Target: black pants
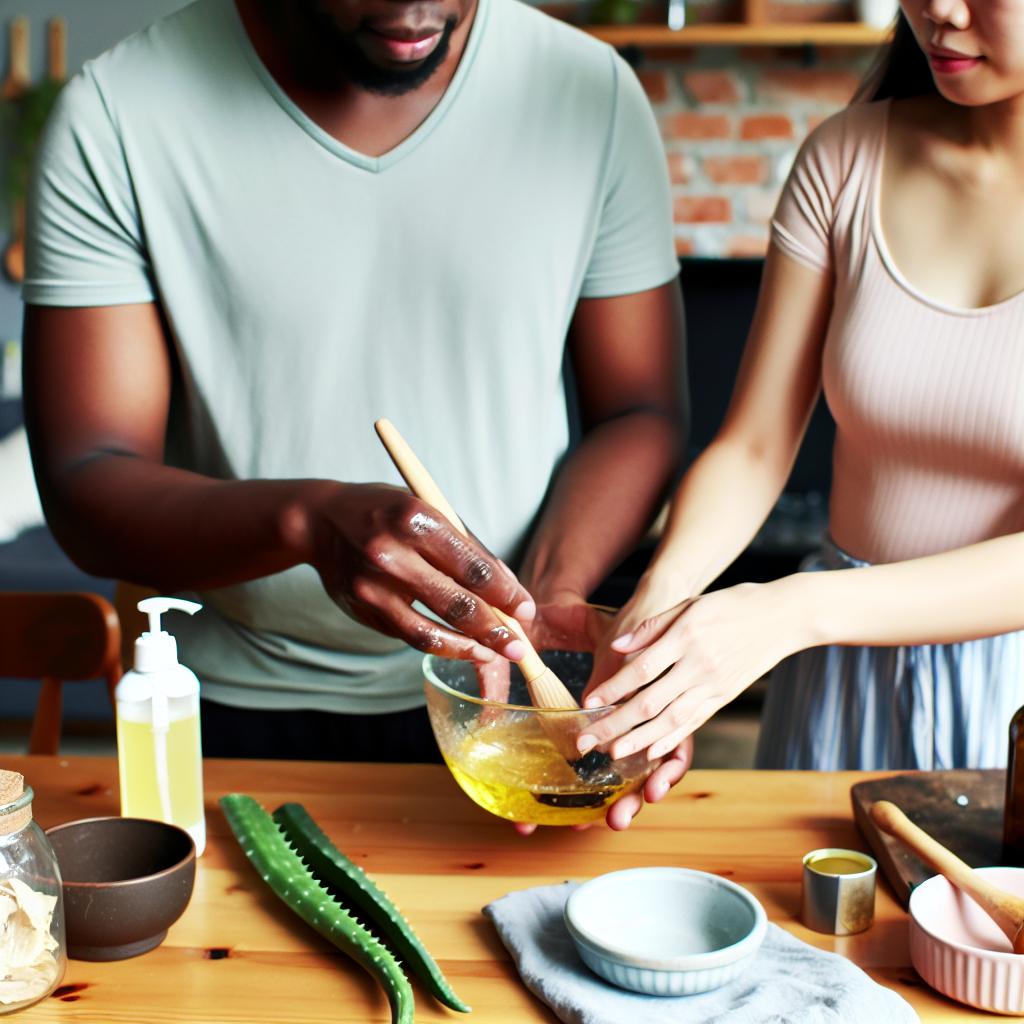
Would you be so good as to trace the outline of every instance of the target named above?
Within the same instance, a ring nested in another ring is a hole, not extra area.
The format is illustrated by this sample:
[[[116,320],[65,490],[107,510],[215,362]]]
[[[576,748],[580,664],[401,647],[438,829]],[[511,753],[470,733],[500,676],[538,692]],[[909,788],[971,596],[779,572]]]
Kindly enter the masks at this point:
[[[242,709],[201,699],[202,754],[209,757],[416,763],[439,763],[442,759],[431,730],[426,708],[418,708],[400,712],[360,715],[313,711]]]

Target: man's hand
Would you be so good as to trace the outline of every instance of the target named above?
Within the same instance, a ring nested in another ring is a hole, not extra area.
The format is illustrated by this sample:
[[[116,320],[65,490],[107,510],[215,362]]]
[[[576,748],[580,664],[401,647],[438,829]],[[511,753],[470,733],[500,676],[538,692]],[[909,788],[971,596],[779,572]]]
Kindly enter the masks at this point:
[[[299,517],[308,556],[332,598],[356,620],[425,652],[484,663],[495,660],[495,652],[515,661],[525,655],[525,647],[496,616],[490,605],[530,622],[535,612],[534,600],[507,567],[474,540],[460,533],[429,505],[402,489],[382,484],[341,484],[326,482],[315,488]],[[446,628],[411,607],[417,600],[455,629]]]
[[[692,764],[693,750],[693,737],[688,736],[670,753],[647,779],[642,789],[625,795],[610,807],[606,816],[607,824],[614,830],[626,830],[646,803],[656,803],[668,794],[669,790],[682,779]]]
[[[607,647],[611,637],[608,632],[614,620],[607,611],[589,604],[577,595],[559,595],[559,601],[540,603],[533,618],[519,620],[534,647],[538,651],[558,649],[563,650],[591,652],[600,646]],[[481,694],[485,699],[504,702],[508,699],[510,684],[510,666],[508,661],[494,658],[478,662],[477,670]]]

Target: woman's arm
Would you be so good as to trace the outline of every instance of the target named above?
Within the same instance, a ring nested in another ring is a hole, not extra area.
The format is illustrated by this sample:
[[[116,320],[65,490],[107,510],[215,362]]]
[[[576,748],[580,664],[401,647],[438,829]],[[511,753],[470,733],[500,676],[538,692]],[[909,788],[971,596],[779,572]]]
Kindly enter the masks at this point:
[[[809,269],[773,248],[768,255],[759,299],[732,396],[722,424],[713,441],[697,459],[676,490],[666,530],[647,576],[656,590],[674,593],[675,600],[700,593],[742,552],[763,523],[786,483],[820,390],[822,347],[831,306],[832,280],[830,273]]]
[[[790,589],[793,612],[805,621],[802,647],[829,644],[882,646],[952,643],[1024,629],[1024,533],[1016,533],[933,555],[900,562],[834,572],[800,574],[779,582],[779,591]]]
[[[674,496],[667,526],[650,566],[608,634],[609,639],[633,630],[647,619],[699,593],[741,553],[761,526],[782,490],[796,456],[820,388],[821,351],[831,305],[832,275],[826,271],[813,271],[774,248],[769,253],[755,315],[728,411],[716,437],[687,471]],[[592,686],[607,678],[621,666],[621,656],[606,646],[597,652]]]
[[[827,644],[878,646],[951,643],[1024,629],[1024,534],[1016,533],[934,555],[883,565],[815,573],[800,573],[763,585],[746,584],[711,593],[683,604],[651,620],[614,645],[622,653],[640,652],[626,667],[591,693],[587,703],[611,704],[642,687],[647,688],[580,736],[580,750],[617,738],[609,750],[616,758],[646,747],[654,758],[669,750],[783,658],[805,648]]]

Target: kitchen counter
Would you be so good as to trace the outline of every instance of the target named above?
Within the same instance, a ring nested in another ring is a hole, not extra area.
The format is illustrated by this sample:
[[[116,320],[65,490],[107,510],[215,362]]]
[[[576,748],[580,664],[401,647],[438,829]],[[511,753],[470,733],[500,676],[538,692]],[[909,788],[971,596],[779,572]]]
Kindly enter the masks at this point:
[[[199,865],[192,904],[158,949],[135,959],[112,963],[72,962],[57,993],[18,1016],[19,1022],[87,1021],[93,1024],[313,1022],[365,1024],[389,1019],[386,1001],[376,982],[293,915],[259,879],[230,834],[215,799],[228,791],[246,792],[271,809],[288,800],[301,801],[343,852],[361,865],[399,904],[458,992],[475,1010],[466,1019],[437,1004],[416,984],[417,1022],[477,1021],[486,1024],[556,1022],[555,1016],[523,987],[507,953],[479,908],[511,890],[635,866],[674,865],[716,872],[745,885],[762,903],[771,919],[805,941],[848,957],[911,1002],[924,1022],[992,1020],[990,1015],[953,1003],[926,987],[909,964],[906,916],[880,879],[874,927],[860,935],[838,938],[810,932],[798,920],[802,854],[825,845],[867,849],[852,821],[849,792],[852,783],[887,773],[832,773],[692,771],[662,804],[646,808],[628,832],[615,834],[603,826],[582,833],[549,827],[526,839],[470,802],[443,767],[289,762],[209,760],[205,762],[209,841]],[[118,813],[116,762],[108,758],[10,757],[2,767],[22,772],[35,791],[34,816],[43,828],[70,820]]]

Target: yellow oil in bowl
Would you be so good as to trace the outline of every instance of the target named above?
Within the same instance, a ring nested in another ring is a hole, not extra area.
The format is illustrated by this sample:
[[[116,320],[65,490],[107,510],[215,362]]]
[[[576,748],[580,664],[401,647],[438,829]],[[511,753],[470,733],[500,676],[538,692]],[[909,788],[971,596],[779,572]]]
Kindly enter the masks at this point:
[[[525,685],[514,668],[508,703],[481,700],[472,665],[427,656],[424,663],[427,703],[432,727],[443,757],[458,784],[474,802],[494,815],[516,822],[551,825],[581,824],[600,820],[613,802],[641,785],[653,767],[643,752],[615,761],[593,754],[571,764],[552,740],[552,735],[576,736],[585,727],[587,719],[597,719],[610,710],[551,712],[531,707]],[[576,652],[552,651],[541,655],[578,700],[589,677],[590,656]]]
[[[607,807],[625,791],[637,787],[614,773],[595,779],[581,778],[545,735],[523,736],[523,729],[515,726],[488,725],[468,734],[457,749],[446,761],[458,784],[477,804],[494,814],[513,821],[557,825],[570,825],[594,821],[603,817]]]

